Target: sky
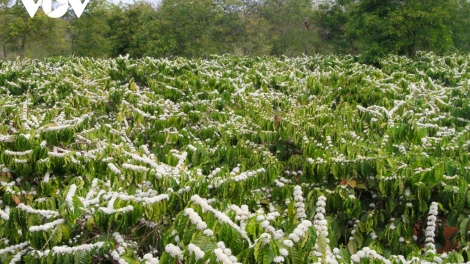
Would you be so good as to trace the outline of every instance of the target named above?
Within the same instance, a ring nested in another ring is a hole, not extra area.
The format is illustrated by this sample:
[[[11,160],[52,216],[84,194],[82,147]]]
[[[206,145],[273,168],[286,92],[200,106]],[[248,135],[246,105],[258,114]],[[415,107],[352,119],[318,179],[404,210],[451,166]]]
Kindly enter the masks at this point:
[[[113,3],[118,4],[121,2],[127,4],[125,3],[130,4],[134,2],[134,0],[109,0]],[[159,0],[144,0],[147,2],[151,2],[157,4],[161,1]],[[92,1],[94,0],[89,0]]]

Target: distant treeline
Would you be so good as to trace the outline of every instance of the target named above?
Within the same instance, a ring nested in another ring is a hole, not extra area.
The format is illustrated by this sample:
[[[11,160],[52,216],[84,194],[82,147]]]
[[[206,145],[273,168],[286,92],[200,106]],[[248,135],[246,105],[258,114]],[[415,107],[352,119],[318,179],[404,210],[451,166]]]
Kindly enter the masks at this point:
[[[211,54],[219,54],[292,56],[320,54],[347,54],[360,55],[362,61],[373,63],[381,56],[388,54],[408,55],[412,56],[418,51],[430,51],[440,54],[450,52],[470,52],[470,4],[468,0],[326,0],[322,1],[296,0],[163,0],[157,5],[146,2],[138,2],[126,5],[118,5],[102,0],[91,0],[83,14],[78,18],[71,12],[59,19],[48,18],[41,10],[31,19],[20,1],[0,0],[0,58],[61,56],[113,57],[128,54],[132,57],[152,56],[157,57],[183,56],[188,57],[206,57]]]

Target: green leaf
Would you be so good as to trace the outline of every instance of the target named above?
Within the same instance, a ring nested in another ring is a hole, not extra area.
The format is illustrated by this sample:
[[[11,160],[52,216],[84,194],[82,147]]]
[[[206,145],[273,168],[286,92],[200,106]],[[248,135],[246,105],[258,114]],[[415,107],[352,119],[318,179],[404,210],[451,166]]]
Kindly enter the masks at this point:
[[[459,226],[460,240],[461,244],[466,244],[467,240],[467,235],[469,227],[469,222],[470,218],[466,218],[464,219],[463,219]]]
[[[259,262],[257,263],[267,264],[271,264],[273,261],[275,257],[275,255],[273,249],[268,245],[266,245],[260,249],[257,260]]]
[[[70,232],[68,226],[64,225],[62,225],[59,227],[63,230],[61,232],[64,239],[66,240],[70,239]]]
[[[189,245],[189,243],[190,243],[194,233],[196,230],[196,225],[189,225],[188,228],[185,229],[184,233],[183,238],[182,240],[185,246]]]
[[[350,254],[352,255],[356,253],[357,251],[357,245],[356,241],[352,240],[351,239],[348,243],[348,249]]]
[[[91,257],[90,252],[84,251],[78,251],[74,253],[74,264],[88,264],[92,262],[92,258]]]
[[[328,244],[326,238],[322,232],[320,232],[317,237],[317,243],[319,247],[320,253],[322,253],[323,259],[327,258],[326,257],[326,255]]]

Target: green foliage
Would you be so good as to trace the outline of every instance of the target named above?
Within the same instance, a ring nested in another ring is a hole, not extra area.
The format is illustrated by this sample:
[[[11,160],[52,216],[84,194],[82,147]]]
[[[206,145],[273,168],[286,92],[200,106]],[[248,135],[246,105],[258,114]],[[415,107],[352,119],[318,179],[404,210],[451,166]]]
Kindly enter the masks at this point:
[[[268,55],[281,56],[296,56],[318,54],[343,54],[362,55],[357,60],[378,66],[381,58],[389,54],[415,56],[417,51],[434,52],[441,55],[456,51],[463,52],[470,51],[467,29],[470,25],[469,13],[470,5],[467,0],[430,0],[402,1],[386,0],[382,1],[370,0],[313,1],[303,0],[268,0],[264,1],[246,0],[177,0],[162,0],[157,4],[144,1],[137,1],[131,4],[117,4],[104,0],[90,1],[79,19],[70,11],[64,18],[52,19],[40,11],[31,19],[20,1],[4,0],[0,5],[0,23],[7,26],[0,28],[0,50],[6,59],[13,59],[17,56],[35,58],[50,56],[88,56],[98,58],[118,57],[128,55],[133,58],[151,57],[171,57],[208,58],[213,54],[226,54],[258,56]]]
[[[111,41],[106,36],[110,31],[110,25],[108,24],[108,20],[113,13],[112,12],[111,5],[106,3],[105,1],[90,1],[83,14],[79,19],[77,18],[72,19],[69,23],[68,32],[70,33],[71,43],[71,54],[77,56],[101,57],[105,57],[109,55],[111,51]],[[116,29],[118,33],[120,29]]]
[[[63,58],[0,62],[0,262],[9,262],[14,258],[27,263],[88,263],[122,261],[130,263],[199,263],[225,261],[248,263],[314,263],[335,258],[339,263],[396,261],[400,259],[426,261],[460,262],[468,256],[470,198],[468,102],[469,56],[459,55],[438,56],[419,52],[416,57],[389,56],[379,61],[382,69],[359,63],[351,56],[323,56],[291,58],[216,56],[208,60],[133,58],[121,56],[115,59]],[[447,255],[440,254],[439,247],[445,246],[444,225],[458,229],[452,238],[458,243],[456,251]]]
[[[68,44],[62,34],[65,32],[66,22],[62,20],[55,20],[46,16],[42,10],[37,12],[35,16],[31,18],[20,0],[16,5],[7,0],[4,4],[0,3],[0,22],[3,26],[0,30],[0,42],[2,53],[5,58],[16,58],[9,53],[15,54],[21,58],[25,57],[33,57],[35,58],[46,55],[51,56],[65,55]]]
[[[393,54],[414,56],[418,50],[425,51],[433,51],[437,53],[442,53],[451,50],[453,46],[452,37],[452,31],[450,25],[451,15],[457,8],[456,1],[451,0],[447,1],[385,1],[363,0],[353,5],[350,19],[347,23],[346,28],[350,35],[360,36],[359,40],[362,47],[361,58],[363,61],[377,65],[380,58],[388,54]]]

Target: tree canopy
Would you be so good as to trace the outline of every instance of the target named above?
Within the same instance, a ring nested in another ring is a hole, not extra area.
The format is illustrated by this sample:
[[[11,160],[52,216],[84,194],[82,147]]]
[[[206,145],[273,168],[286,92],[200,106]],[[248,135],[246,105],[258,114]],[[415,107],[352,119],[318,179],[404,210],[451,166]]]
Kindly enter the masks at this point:
[[[18,56],[40,57],[61,55],[70,56],[112,57],[128,54],[132,57],[152,56],[157,57],[182,56],[196,58],[217,54],[295,56],[317,54],[346,54],[359,55],[362,61],[376,64],[380,56],[391,54],[414,56],[417,51],[430,51],[439,54],[450,52],[470,52],[470,3],[466,0],[344,0],[330,1],[292,0],[163,0],[157,5],[138,0],[132,4],[116,4],[103,0],[90,1],[80,19],[70,12],[63,18],[50,18],[40,11],[34,18],[30,18],[19,0],[17,4],[4,0],[0,4],[0,43],[3,57],[12,59]]]

